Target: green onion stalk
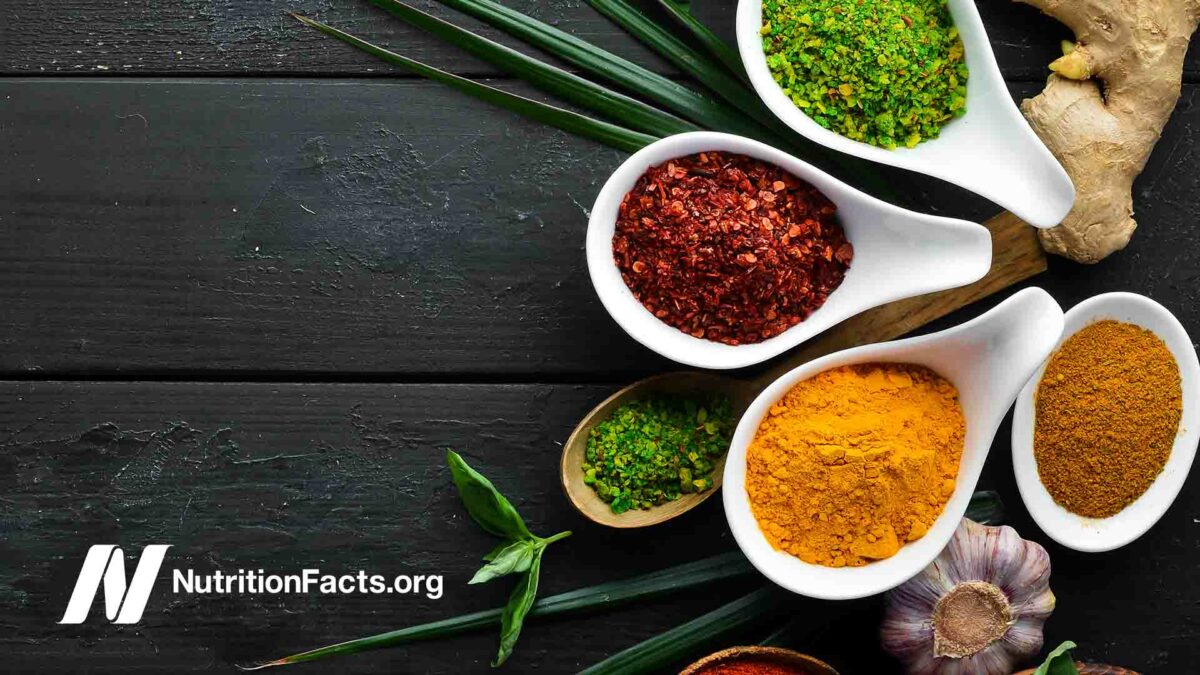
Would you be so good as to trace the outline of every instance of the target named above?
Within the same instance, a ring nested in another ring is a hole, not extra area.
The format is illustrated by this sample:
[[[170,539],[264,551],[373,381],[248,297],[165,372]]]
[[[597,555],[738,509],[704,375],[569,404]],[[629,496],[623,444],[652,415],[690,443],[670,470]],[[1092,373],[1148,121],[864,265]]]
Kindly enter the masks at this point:
[[[443,4],[487,23],[567,63],[592,78],[608,83],[612,88],[531,57],[420,10],[400,0],[368,0],[390,14],[476,56],[548,94],[587,112],[577,112],[491,87],[425,64],[307,16],[292,14],[304,24],[382,60],[538,122],[630,153],[660,138],[687,131],[708,130],[747,136],[821,162],[836,165],[855,181],[875,193],[905,204],[907,200],[867,162],[820,147],[790,130],[768,111],[747,81],[736,52],[693,17],[679,1],[660,0],[659,5],[692,40],[694,47],[623,0],[587,0],[595,9],[686,73],[698,87],[661,75],[573,35],[492,0],[438,0]]]

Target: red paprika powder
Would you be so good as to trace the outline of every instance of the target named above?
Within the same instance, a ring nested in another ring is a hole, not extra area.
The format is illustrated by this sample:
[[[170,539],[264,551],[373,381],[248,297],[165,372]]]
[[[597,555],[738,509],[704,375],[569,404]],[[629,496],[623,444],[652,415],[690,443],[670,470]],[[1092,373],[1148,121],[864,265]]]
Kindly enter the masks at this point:
[[[788,665],[768,660],[748,659],[739,659],[733,661],[718,663],[703,669],[698,675],[807,675],[807,671]]]
[[[621,202],[613,239],[614,258],[624,281],[638,300],[663,322],[696,337],[733,345],[758,342],[775,336],[808,318],[843,281],[854,251],[837,219],[835,205],[813,186],[777,166],[743,155],[720,152],[707,152],[679,158],[648,169]]]

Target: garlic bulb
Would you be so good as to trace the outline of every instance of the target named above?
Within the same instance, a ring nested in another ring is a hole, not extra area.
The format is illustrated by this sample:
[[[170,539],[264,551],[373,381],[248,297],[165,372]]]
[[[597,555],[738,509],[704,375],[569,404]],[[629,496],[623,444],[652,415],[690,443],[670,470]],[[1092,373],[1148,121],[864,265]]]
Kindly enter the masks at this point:
[[[887,595],[887,608],[881,631],[884,649],[903,662],[911,675],[1008,675],[1014,671],[1013,665],[1036,655],[1043,643],[1042,627],[1054,608],[1055,599],[1049,588],[1050,560],[1043,546],[1022,539],[1012,527],[989,527],[964,519],[947,547],[925,570]]]

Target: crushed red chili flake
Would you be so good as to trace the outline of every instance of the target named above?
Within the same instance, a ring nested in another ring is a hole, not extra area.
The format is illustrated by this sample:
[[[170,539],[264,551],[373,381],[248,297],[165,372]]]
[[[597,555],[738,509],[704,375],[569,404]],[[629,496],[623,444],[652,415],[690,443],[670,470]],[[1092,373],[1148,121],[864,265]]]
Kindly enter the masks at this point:
[[[777,166],[742,155],[719,152],[705,152],[672,160],[647,170],[621,202],[613,239],[614,258],[624,281],[637,299],[660,320],[693,336],[733,345],[758,342],[775,336],[809,317],[842,282],[854,254],[837,219],[835,205],[813,186]]]

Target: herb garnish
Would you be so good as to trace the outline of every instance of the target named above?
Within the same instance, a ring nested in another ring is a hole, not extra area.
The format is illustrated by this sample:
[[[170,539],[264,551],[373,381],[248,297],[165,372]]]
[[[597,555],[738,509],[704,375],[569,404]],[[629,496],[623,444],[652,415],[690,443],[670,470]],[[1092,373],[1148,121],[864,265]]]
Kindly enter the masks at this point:
[[[712,473],[718,460],[728,449],[735,420],[729,398],[720,394],[701,398],[669,397],[636,400],[621,406],[590,431],[582,467],[585,482],[618,514],[634,508],[647,509],[689,493],[702,492],[713,487]]]
[[[541,559],[547,545],[571,535],[571,531],[564,531],[547,538],[538,537],[530,532],[519,514],[506,497],[485,477],[467,465],[457,453],[448,450],[447,459],[455,485],[469,514],[484,530],[505,540],[482,558],[486,563],[471,579],[470,584],[482,583],[511,574],[523,575],[510,597],[501,617],[501,630],[499,651],[492,663],[493,667],[501,665],[511,654],[521,631],[524,620],[536,598]]]
[[[900,145],[913,147],[923,140],[936,137],[945,123],[965,113],[968,74],[963,44],[944,0],[894,0],[890,2],[847,3],[836,0],[763,0],[763,46],[772,75],[793,103],[820,125],[848,138],[890,149]]]

